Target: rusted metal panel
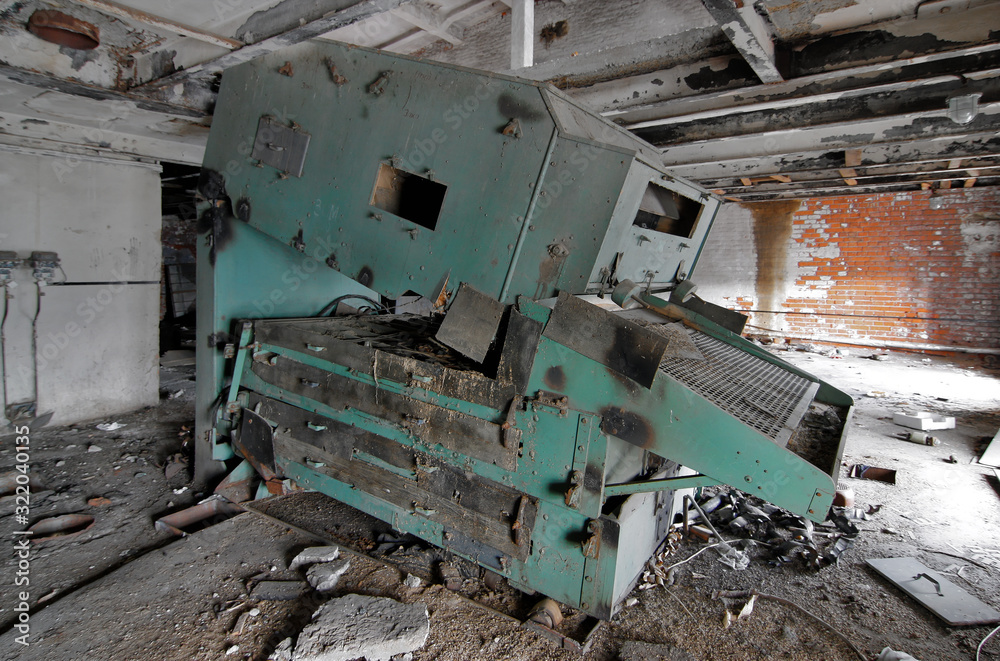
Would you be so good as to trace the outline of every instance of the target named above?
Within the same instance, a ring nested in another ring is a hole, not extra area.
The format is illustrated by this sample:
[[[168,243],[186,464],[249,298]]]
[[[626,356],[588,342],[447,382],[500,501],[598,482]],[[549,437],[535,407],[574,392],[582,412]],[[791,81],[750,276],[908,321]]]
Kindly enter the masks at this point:
[[[272,440],[272,430],[267,420],[251,410],[244,410],[239,433],[233,437],[233,443],[238,451],[254,468],[265,480],[272,478],[275,473],[274,454]]]
[[[501,425],[421,401],[317,368],[285,359],[277,366],[253,362],[252,371],[263,380],[288,392],[320,403],[337,410],[354,409],[379,418],[407,433],[421,443],[432,445],[437,443],[446,448],[509,470],[517,470],[517,447],[506,447]]]
[[[480,363],[484,361],[495,340],[505,307],[502,303],[469,285],[462,283],[435,337],[441,342]]]
[[[455,468],[437,462],[433,473],[424,473],[428,479],[408,480],[391,471],[356,459],[347,462],[316,447],[278,433],[275,438],[276,452],[286,460],[309,466],[313,470],[355,487],[398,507],[441,524],[447,529],[461,530],[464,535],[522,561],[527,558],[530,547],[530,534],[537,506],[534,500],[529,500],[528,509],[517,530],[512,527],[517,519],[517,511],[507,503],[520,503],[521,494],[513,489],[507,489],[488,480],[474,476],[465,479]],[[453,493],[441,493],[464,480],[469,482],[469,501],[473,503],[473,494],[479,494],[474,502],[487,512],[478,511],[455,499]]]

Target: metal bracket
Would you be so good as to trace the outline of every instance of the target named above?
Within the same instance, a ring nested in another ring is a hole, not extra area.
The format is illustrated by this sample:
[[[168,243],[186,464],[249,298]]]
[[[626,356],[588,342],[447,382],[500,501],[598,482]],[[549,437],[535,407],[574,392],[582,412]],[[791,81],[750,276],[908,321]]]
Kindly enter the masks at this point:
[[[240,407],[237,396],[239,391],[240,384],[248,353],[254,348],[250,346],[250,340],[253,330],[253,324],[249,320],[242,323],[242,330],[239,342],[239,348],[235,355],[235,360],[232,379],[226,402],[225,412],[228,414],[236,413]]]
[[[280,124],[272,117],[265,115],[259,120],[251,157],[288,175],[298,177],[302,176],[306,156],[311,138],[310,134],[301,131],[299,127],[290,128]]]
[[[586,540],[581,543],[584,557],[595,559],[599,559],[600,555],[602,528],[601,520],[593,519],[588,521],[587,528],[588,536]]]
[[[701,487],[722,484],[719,481],[705,475],[698,475],[630,482],[608,485],[604,486],[604,498],[621,495]]]

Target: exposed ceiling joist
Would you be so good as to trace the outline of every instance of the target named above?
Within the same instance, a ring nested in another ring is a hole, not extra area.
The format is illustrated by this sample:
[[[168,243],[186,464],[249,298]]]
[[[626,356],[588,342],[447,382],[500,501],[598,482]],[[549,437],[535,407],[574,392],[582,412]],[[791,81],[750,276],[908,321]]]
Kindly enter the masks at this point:
[[[202,79],[265,54],[321,36],[339,28],[353,24],[397,8],[409,0],[362,0],[362,1],[275,36],[270,37],[181,71],[141,85],[131,91],[185,106],[184,90],[179,95],[175,87],[180,83],[190,82],[195,78]],[[203,105],[199,110],[208,110]]]
[[[87,6],[107,14],[118,16],[150,26],[154,28],[159,28],[175,34],[196,39],[211,44],[232,50],[243,47],[244,43],[238,40],[225,37],[201,29],[160,17],[138,9],[105,0],[72,0],[78,4]]]
[[[929,111],[858,121],[834,122],[816,126],[766,131],[733,137],[696,141],[663,149],[664,163],[670,167],[744,159],[757,159],[764,156],[779,156],[783,154],[823,150],[834,151],[863,148],[877,144],[896,144],[933,137],[939,139],[969,139],[976,136],[991,138],[996,136],[995,127],[1000,120],[1000,102],[982,105],[978,118],[967,125],[957,125],[947,118],[944,111]]]
[[[862,161],[857,164],[867,171],[882,169],[897,171],[918,171],[922,169],[933,169],[942,163],[947,163],[951,155],[958,150],[964,150],[968,155],[968,159],[981,166],[995,162],[1000,163],[1000,136],[993,134],[982,134],[965,138],[915,140],[898,144],[871,145],[859,150],[863,153]],[[728,179],[738,179],[750,173],[761,174],[792,170],[800,175],[814,173],[822,174],[839,169],[842,163],[842,155],[852,150],[843,151],[818,149],[814,151],[795,152],[778,155],[736,159],[707,163],[697,163],[675,166],[673,170],[689,178],[695,178],[709,186]]]
[[[534,0],[512,0],[511,7],[512,11],[510,51],[510,65],[512,70],[531,67],[534,63],[533,47],[534,43]]]
[[[391,12],[396,16],[426,32],[455,45],[463,44],[463,35],[454,25],[454,20],[449,21],[447,17],[442,15],[422,3],[413,2],[395,9]]]
[[[733,0],[702,0],[705,7],[717,22],[725,34],[763,83],[771,83],[783,81],[783,77],[775,63],[775,49],[769,28],[762,18],[755,12],[751,3],[733,2]]]

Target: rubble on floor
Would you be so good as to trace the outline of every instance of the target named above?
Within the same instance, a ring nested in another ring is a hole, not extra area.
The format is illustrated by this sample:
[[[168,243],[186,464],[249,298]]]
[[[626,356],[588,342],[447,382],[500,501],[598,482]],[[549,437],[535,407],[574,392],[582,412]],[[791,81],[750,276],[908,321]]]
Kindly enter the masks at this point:
[[[733,490],[727,490],[705,499],[699,508],[709,517],[708,524],[713,524],[740,538],[737,544],[747,551],[759,547],[764,550],[760,555],[772,566],[798,561],[810,568],[817,569],[837,562],[841,554],[850,547],[859,531],[848,519],[866,519],[869,515],[859,507],[832,508],[827,522],[820,524],[790,513],[758,498]],[[691,519],[700,518],[700,512],[688,513]]]

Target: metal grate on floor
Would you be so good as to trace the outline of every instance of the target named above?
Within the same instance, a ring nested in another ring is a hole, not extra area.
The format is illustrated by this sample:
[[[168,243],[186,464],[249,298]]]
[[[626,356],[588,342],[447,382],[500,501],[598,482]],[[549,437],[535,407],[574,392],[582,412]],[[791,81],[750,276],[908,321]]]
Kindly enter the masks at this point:
[[[744,423],[783,445],[799,423],[817,389],[818,384],[701,332],[689,329],[692,339],[706,359],[702,360],[686,358],[667,358],[660,365],[661,370]]]

